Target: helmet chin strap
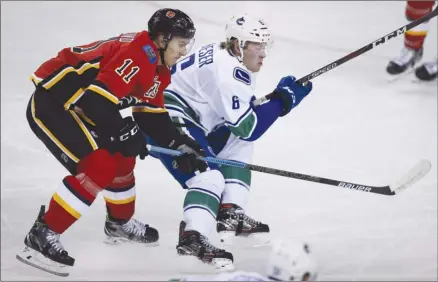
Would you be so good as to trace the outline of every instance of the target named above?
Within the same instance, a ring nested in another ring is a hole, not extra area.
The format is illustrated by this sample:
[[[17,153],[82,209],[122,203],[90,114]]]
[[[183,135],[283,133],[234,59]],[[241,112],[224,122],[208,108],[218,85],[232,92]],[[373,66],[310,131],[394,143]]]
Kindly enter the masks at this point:
[[[167,50],[170,39],[171,41],[171,36],[168,37],[170,38],[163,38],[164,44],[165,42],[165,46],[164,48],[160,48],[158,49],[160,57],[161,63],[164,65],[166,65],[164,58],[164,52]]]
[[[239,62],[243,64],[243,46],[240,45],[244,45],[244,41],[241,41],[238,45],[238,50],[240,54],[241,55],[235,57],[239,60]]]
[[[162,64],[165,65],[164,57],[164,53],[167,48],[167,45],[165,49],[160,48],[158,51],[159,51],[160,59]]]

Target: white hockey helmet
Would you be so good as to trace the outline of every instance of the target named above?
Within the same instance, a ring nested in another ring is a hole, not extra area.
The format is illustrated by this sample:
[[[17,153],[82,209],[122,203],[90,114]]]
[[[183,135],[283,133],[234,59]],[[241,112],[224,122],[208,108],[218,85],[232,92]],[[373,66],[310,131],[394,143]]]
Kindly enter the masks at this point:
[[[266,274],[270,279],[284,281],[315,281],[317,275],[316,270],[317,266],[314,260],[311,256],[309,248],[307,244],[301,242],[288,240],[282,240],[273,244],[267,267]]]
[[[239,49],[244,48],[247,41],[255,42],[260,43],[266,43],[266,47],[269,48],[273,42],[269,29],[265,22],[262,20],[254,18],[245,13],[234,16],[230,19],[226,26],[225,31],[227,41],[236,38],[239,43]]]
[[[226,37],[229,41],[232,38],[237,38],[239,41],[241,47],[243,48],[246,41],[249,41],[263,43],[269,43],[271,40],[271,35],[268,27],[264,21],[254,18],[245,13],[239,15],[233,16],[227,24],[225,29],[226,33]]]

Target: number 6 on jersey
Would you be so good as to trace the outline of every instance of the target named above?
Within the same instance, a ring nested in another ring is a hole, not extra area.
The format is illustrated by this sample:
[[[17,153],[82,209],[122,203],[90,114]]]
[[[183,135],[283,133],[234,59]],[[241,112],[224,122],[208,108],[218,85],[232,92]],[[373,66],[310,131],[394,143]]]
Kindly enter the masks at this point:
[[[123,64],[119,67],[115,69],[115,72],[120,76],[122,76],[124,74],[126,69],[132,64],[133,60],[131,59],[125,59]],[[133,66],[127,75],[123,76],[123,80],[128,84],[131,81],[132,77],[141,69],[137,66]]]

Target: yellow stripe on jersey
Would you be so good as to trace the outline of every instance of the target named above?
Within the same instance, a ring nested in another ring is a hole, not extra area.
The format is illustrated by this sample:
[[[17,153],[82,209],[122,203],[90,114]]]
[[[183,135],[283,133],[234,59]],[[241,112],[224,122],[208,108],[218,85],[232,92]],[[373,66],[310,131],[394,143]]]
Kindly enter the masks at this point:
[[[91,68],[94,68],[99,69],[100,65],[100,62],[98,62],[91,64],[87,62],[78,69],[75,69],[75,68],[71,66],[67,67],[61,71],[53,78],[44,84],[43,87],[48,90],[49,89],[58,82],[67,74],[71,72],[75,72],[79,74],[80,75],[84,73],[86,71]]]
[[[96,142],[91,134],[82,121],[77,115],[74,111],[69,111],[70,113],[79,125],[89,142],[93,149],[94,150],[95,150],[99,147],[98,146]]]
[[[64,107],[67,111],[68,110],[72,103],[73,105],[83,94],[85,92],[83,88],[81,88],[71,96],[64,105]]]
[[[135,186],[130,189],[126,191],[117,192],[111,191],[105,189],[101,192],[105,200],[106,201],[110,203],[117,204],[124,204],[129,203],[135,200],[136,194]]]
[[[95,126],[95,123],[89,118],[80,110],[78,110],[80,111],[76,110],[80,108],[77,108],[74,112],[77,114],[84,120],[89,124]]]
[[[425,36],[427,35],[427,31],[423,31],[409,30],[404,34],[415,36]]]
[[[36,117],[35,112],[35,105],[34,96],[32,96],[31,108],[32,116],[34,120],[37,124],[50,139],[72,160],[77,163],[79,162],[79,158],[78,158],[65,147],[51,132],[43,123],[41,120]]]
[[[119,99],[108,91],[98,86],[91,84],[87,89],[91,90],[103,96],[108,99],[115,104],[118,104],[119,100]]]
[[[37,85],[44,79],[42,79],[38,77],[33,73],[30,78],[34,83],[36,85]]]
[[[134,201],[136,197],[135,195],[131,197],[126,199],[116,200],[111,199],[106,197],[104,197],[105,201],[113,204],[126,204]]]
[[[168,111],[164,108],[156,108],[145,106],[135,106],[133,107],[132,108],[132,112],[140,112],[157,113],[164,113]]]
[[[53,199],[63,208],[74,217],[77,219],[79,219],[81,216],[81,214],[73,208],[65,201],[57,194],[59,193],[55,193],[53,196]]]

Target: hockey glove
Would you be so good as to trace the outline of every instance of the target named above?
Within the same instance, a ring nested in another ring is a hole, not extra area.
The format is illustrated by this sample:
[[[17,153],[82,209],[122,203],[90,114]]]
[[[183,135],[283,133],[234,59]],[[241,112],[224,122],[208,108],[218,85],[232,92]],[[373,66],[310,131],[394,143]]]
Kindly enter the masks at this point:
[[[133,121],[132,117],[126,117],[123,119],[125,123],[124,127],[120,131],[119,136],[115,137],[115,151],[120,152],[123,156],[128,157],[135,157],[138,155],[143,161],[148,154],[148,150],[146,146],[147,145],[146,141],[144,137],[141,133],[137,124]]]
[[[283,104],[283,108],[282,112],[279,116],[284,116],[286,115],[301,102],[303,98],[307,96],[312,90],[312,83],[308,82],[306,86],[303,86],[299,84],[295,83],[296,78],[292,76],[286,76],[281,79],[277,86],[275,90],[274,89],[275,96],[282,100]]]
[[[179,144],[175,142],[169,147],[172,149],[184,152],[184,154],[180,156],[176,157],[172,163],[173,168],[178,169],[184,173],[192,173],[196,171],[205,172],[208,166],[205,162],[197,159],[200,156],[205,157],[206,155],[204,151],[200,145],[192,139],[186,135],[183,135],[182,139]]]

